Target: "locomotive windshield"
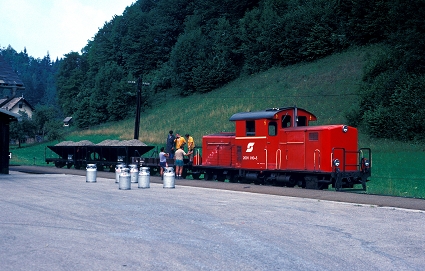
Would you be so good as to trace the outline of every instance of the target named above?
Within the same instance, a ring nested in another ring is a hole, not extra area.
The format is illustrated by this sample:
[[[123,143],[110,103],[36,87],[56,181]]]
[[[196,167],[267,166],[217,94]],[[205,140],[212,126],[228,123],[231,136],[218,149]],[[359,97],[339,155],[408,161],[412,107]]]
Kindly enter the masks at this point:
[[[292,127],[291,126],[291,116],[287,115],[286,115],[282,117],[282,128]]]
[[[297,119],[297,126],[306,126],[307,124],[307,118],[304,116],[298,116]]]
[[[282,128],[285,128],[292,127],[291,122],[291,117],[290,115],[286,115],[282,117]],[[307,126],[307,118],[304,116],[297,116],[296,119],[296,127],[301,126]]]

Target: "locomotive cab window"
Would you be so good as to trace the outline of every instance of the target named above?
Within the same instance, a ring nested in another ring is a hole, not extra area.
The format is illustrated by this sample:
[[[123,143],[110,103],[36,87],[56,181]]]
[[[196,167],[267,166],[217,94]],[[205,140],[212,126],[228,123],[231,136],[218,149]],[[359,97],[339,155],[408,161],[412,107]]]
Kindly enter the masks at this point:
[[[292,127],[291,126],[291,116],[287,115],[286,115],[282,117],[282,128]]]
[[[277,123],[275,122],[270,122],[268,126],[268,132],[269,136],[276,136],[277,134]]]
[[[307,118],[304,116],[298,116],[297,119],[297,126],[307,126]]]
[[[255,121],[246,121],[246,136],[255,136]]]

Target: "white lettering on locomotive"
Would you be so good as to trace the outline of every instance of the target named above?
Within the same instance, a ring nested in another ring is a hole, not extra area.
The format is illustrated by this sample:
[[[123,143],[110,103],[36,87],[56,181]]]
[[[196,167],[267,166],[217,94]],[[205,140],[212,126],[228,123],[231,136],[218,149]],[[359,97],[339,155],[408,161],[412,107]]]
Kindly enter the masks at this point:
[[[249,143],[248,143],[246,152],[249,153],[253,151],[253,149],[255,142],[251,142]]]

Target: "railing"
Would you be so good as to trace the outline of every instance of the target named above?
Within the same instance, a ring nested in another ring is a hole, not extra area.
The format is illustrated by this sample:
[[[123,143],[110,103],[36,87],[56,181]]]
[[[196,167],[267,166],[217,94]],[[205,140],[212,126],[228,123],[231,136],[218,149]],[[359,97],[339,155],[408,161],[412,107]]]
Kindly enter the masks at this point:
[[[276,151],[276,167],[277,169],[281,169],[282,156],[281,151],[282,150],[278,149]],[[279,159],[279,163],[278,161]]]
[[[320,163],[321,165],[320,161],[320,157],[321,159],[320,154],[321,154],[319,149],[316,149],[314,152],[314,170],[316,170],[316,153],[318,153],[318,169],[320,172]]]
[[[362,162],[363,158],[367,158],[368,159],[370,164],[369,167],[371,167],[371,149],[369,148],[362,148],[357,151],[348,151],[344,148],[334,148],[332,149],[331,158],[331,167],[334,167],[333,163],[334,159],[336,159],[335,151],[342,151],[342,155],[341,159],[340,164],[341,171],[345,172],[346,171],[346,167],[356,167],[358,171],[360,171],[362,166]],[[347,159],[347,155],[351,155],[349,154],[356,154],[357,156],[357,163],[353,164],[348,164],[346,163]],[[365,152],[367,152],[366,156]]]

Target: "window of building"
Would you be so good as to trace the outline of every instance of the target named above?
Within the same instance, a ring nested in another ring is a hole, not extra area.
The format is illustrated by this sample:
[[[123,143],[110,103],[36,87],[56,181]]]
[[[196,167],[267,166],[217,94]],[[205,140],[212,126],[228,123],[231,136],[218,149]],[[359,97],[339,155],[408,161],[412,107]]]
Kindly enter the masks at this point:
[[[255,121],[246,121],[246,136],[255,136]]]

